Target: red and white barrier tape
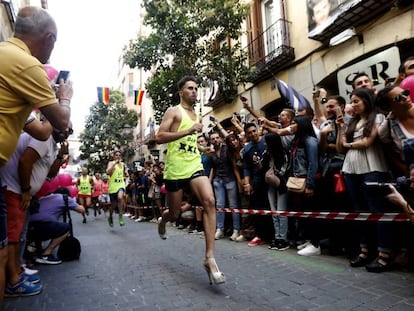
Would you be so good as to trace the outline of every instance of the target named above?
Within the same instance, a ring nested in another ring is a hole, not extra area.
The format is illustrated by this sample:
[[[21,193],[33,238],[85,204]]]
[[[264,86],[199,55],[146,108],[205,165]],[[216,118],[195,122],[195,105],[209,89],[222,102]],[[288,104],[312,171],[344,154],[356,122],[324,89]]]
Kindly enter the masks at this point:
[[[292,211],[276,211],[264,210],[242,209],[220,208],[216,211],[246,214],[273,215],[287,216],[290,217],[310,218],[342,220],[369,221],[405,222],[409,220],[404,213],[374,213],[352,212],[347,213],[345,212],[321,212],[299,211],[298,212]]]
[[[321,219],[340,220],[363,221],[400,222],[405,222],[409,221],[405,213],[376,213],[354,212],[325,212],[297,211],[278,211],[264,210],[244,209],[222,208],[215,209],[220,212],[247,214],[268,215],[276,215],[292,217],[305,218],[314,218]],[[140,207],[144,209],[149,208],[153,208],[150,206]],[[128,205],[128,207],[137,208],[136,206]],[[195,208],[201,208],[199,205]],[[162,207],[163,210],[167,207]]]

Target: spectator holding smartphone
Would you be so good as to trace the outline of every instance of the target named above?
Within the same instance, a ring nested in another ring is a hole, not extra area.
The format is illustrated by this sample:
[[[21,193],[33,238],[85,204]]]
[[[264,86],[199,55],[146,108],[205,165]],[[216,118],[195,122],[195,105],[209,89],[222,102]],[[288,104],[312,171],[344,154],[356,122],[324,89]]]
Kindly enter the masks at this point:
[[[39,108],[42,113],[55,129],[63,131],[69,127],[70,117],[70,103],[73,92],[71,82],[62,83],[57,93],[52,88],[42,65],[48,61],[57,38],[57,30],[56,23],[46,10],[32,6],[22,7],[17,15],[14,32],[14,37],[0,43],[0,74],[2,78],[0,82],[0,130],[0,147],[0,167],[6,163],[15,150],[20,134],[31,111],[35,108]],[[0,303],[3,298],[5,279],[5,266],[7,258],[7,217],[3,194],[0,191]]]

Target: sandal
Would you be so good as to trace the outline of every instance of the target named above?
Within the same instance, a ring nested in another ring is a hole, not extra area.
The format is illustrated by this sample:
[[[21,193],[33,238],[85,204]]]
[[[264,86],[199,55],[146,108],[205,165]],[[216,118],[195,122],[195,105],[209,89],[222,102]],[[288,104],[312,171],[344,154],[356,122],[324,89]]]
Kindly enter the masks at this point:
[[[350,266],[353,267],[361,267],[367,265],[369,261],[368,252],[361,251],[361,253],[356,257],[350,260]]]
[[[391,269],[391,257],[388,257],[378,256],[375,260],[365,266],[367,271],[370,272],[379,273],[383,272],[388,271]]]

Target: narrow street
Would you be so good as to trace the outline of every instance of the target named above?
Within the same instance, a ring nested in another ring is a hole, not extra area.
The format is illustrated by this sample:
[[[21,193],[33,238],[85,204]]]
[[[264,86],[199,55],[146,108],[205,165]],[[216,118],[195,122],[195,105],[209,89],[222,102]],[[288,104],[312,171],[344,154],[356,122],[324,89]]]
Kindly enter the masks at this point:
[[[364,268],[350,268],[346,258],[325,255],[309,258],[299,257],[293,249],[282,252],[268,250],[266,245],[248,248],[247,243],[236,243],[224,238],[216,242],[216,258],[221,270],[226,273],[227,283],[219,286],[210,286],[202,265],[204,241],[201,237],[167,226],[168,239],[164,241],[158,238],[156,225],[148,222],[138,223],[126,219],[126,227],[120,227],[116,221],[114,228],[109,228],[103,215],[97,217],[89,216],[87,224],[82,224],[80,215],[73,215],[75,236],[82,242],[82,252],[80,261],[66,262],[56,266],[37,265],[44,288],[40,295],[5,300],[3,308],[8,311],[41,310],[47,311],[116,310],[238,310],[384,310],[414,310],[414,273],[395,271],[379,274],[367,273]]]

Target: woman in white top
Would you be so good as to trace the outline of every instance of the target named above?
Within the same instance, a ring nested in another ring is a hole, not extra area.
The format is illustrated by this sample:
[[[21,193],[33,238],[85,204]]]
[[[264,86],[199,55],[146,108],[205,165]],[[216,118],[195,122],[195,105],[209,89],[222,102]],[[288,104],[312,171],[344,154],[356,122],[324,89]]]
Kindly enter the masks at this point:
[[[339,127],[339,133],[337,137],[337,147],[339,152],[347,150],[342,169],[345,179],[348,191],[354,207],[355,211],[376,212],[384,212],[387,206],[387,200],[384,200],[384,195],[374,189],[370,189],[366,184],[368,182],[384,182],[389,180],[388,168],[384,155],[382,147],[377,138],[378,128],[385,116],[378,113],[375,104],[374,93],[370,90],[366,88],[362,88],[353,90],[351,97],[351,102],[356,115],[349,123],[346,130],[342,122]],[[366,266],[366,269],[371,272],[381,272],[389,269],[390,265],[391,243],[389,225],[379,222],[374,225],[376,225],[378,257],[370,263],[369,252],[370,245],[368,237],[375,234],[375,230],[370,225],[370,223],[365,223],[361,226],[360,239],[360,254],[349,263],[354,267]]]

